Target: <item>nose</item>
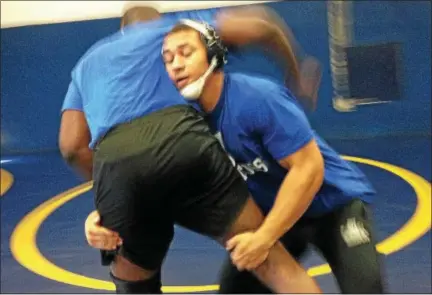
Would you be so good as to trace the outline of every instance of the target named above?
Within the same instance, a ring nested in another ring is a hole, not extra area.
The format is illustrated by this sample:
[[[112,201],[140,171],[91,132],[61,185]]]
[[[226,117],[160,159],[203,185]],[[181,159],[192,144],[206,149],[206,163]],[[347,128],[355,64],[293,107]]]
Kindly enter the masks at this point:
[[[179,55],[175,55],[173,60],[172,62],[172,66],[173,70],[174,70],[178,71],[184,69],[185,65],[185,62],[183,57]]]

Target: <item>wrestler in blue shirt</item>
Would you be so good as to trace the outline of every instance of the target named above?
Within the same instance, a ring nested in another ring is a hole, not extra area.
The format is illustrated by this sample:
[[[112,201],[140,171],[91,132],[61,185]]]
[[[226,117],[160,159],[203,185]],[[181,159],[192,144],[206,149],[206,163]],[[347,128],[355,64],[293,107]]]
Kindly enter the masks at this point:
[[[236,236],[227,243],[234,265],[244,260],[250,261],[280,238],[287,248],[297,257],[305,252],[307,244],[312,243],[324,254],[336,276],[343,293],[382,293],[382,287],[379,264],[367,209],[375,194],[373,187],[362,172],[353,164],[345,160],[313,131],[301,107],[291,91],[281,84],[262,77],[216,70],[210,74],[197,102],[208,115],[208,121],[241,174],[246,181],[254,199],[267,216],[262,226],[253,234]],[[167,71],[177,87],[182,90],[196,82],[208,69],[207,47],[202,44],[200,36],[196,31],[186,28],[181,31],[175,29],[165,38],[163,54]],[[266,289],[249,273],[239,271],[229,262],[222,275],[221,293],[266,293]]]

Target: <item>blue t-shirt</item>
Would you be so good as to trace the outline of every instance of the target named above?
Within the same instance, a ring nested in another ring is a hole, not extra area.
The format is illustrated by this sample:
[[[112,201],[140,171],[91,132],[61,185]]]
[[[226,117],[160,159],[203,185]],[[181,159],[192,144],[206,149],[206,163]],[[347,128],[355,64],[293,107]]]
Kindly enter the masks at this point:
[[[185,104],[186,102],[170,80],[161,57],[161,51],[163,39],[176,23],[176,19],[164,18],[150,22],[134,24],[125,28],[123,32],[119,32],[103,39],[90,48],[77,64],[72,72],[72,78],[63,104],[62,111],[68,109],[84,111],[91,134],[90,147],[94,147],[95,143],[110,129],[119,124],[127,122],[152,112],[171,106]]]
[[[180,12],[168,14],[157,20],[130,25],[123,30],[101,40],[91,47],[79,61],[72,71],[72,78],[61,110],[78,110],[84,112],[88,123],[91,135],[90,147],[93,148],[97,141],[114,126],[130,121],[152,112],[175,105],[182,105],[187,103],[177,90],[167,74],[161,54],[163,40],[167,33],[183,18],[187,18],[207,22],[217,28],[215,16],[221,9],[210,9],[197,11]]]
[[[371,202],[375,191],[364,175],[355,165],[344,160],[315,133],[310,126],[306,116],[289,90],[283,86],[264,78],[232,73],[226,74],[223,93],[213,112],[209,116],[209,120],[212,127],[235,163],[239,171],[246,180],[250,191],[257,203],[266,213],[271,209],[280,187],[288,171],[280,165],[278,161],[294,153],[303,147],[313,139],[317,142],[323,156],[325,164],[325,171],[324,182],[307,212],[305,216],[318,216],[348,202],[354,198],[360,198],[366,202]]]

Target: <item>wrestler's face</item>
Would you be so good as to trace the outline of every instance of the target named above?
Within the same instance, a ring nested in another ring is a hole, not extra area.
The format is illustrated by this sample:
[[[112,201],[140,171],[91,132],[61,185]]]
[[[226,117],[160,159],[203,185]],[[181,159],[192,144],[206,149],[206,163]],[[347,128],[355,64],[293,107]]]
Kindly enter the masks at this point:
[[[199,33],[191,29],[185,29],[179,31],[170,33],[164,40],[163,51],[163,59],[169,76],[176,86],[180,90],[189,84],[195,81],[205,73],[209,66],[207,58],[207,51],[200,37]]]

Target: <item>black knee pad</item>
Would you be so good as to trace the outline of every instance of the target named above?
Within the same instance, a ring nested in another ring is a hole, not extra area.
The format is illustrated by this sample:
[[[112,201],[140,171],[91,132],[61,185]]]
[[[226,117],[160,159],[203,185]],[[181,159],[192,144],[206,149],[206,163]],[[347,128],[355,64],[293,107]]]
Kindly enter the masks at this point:
[[[146,280],[136,281],[127,281],[117,278],[111,273],[109,273],[116,287],[116,293],[119,294],[162,294],[161,274],[158,272],[152,277]]]

